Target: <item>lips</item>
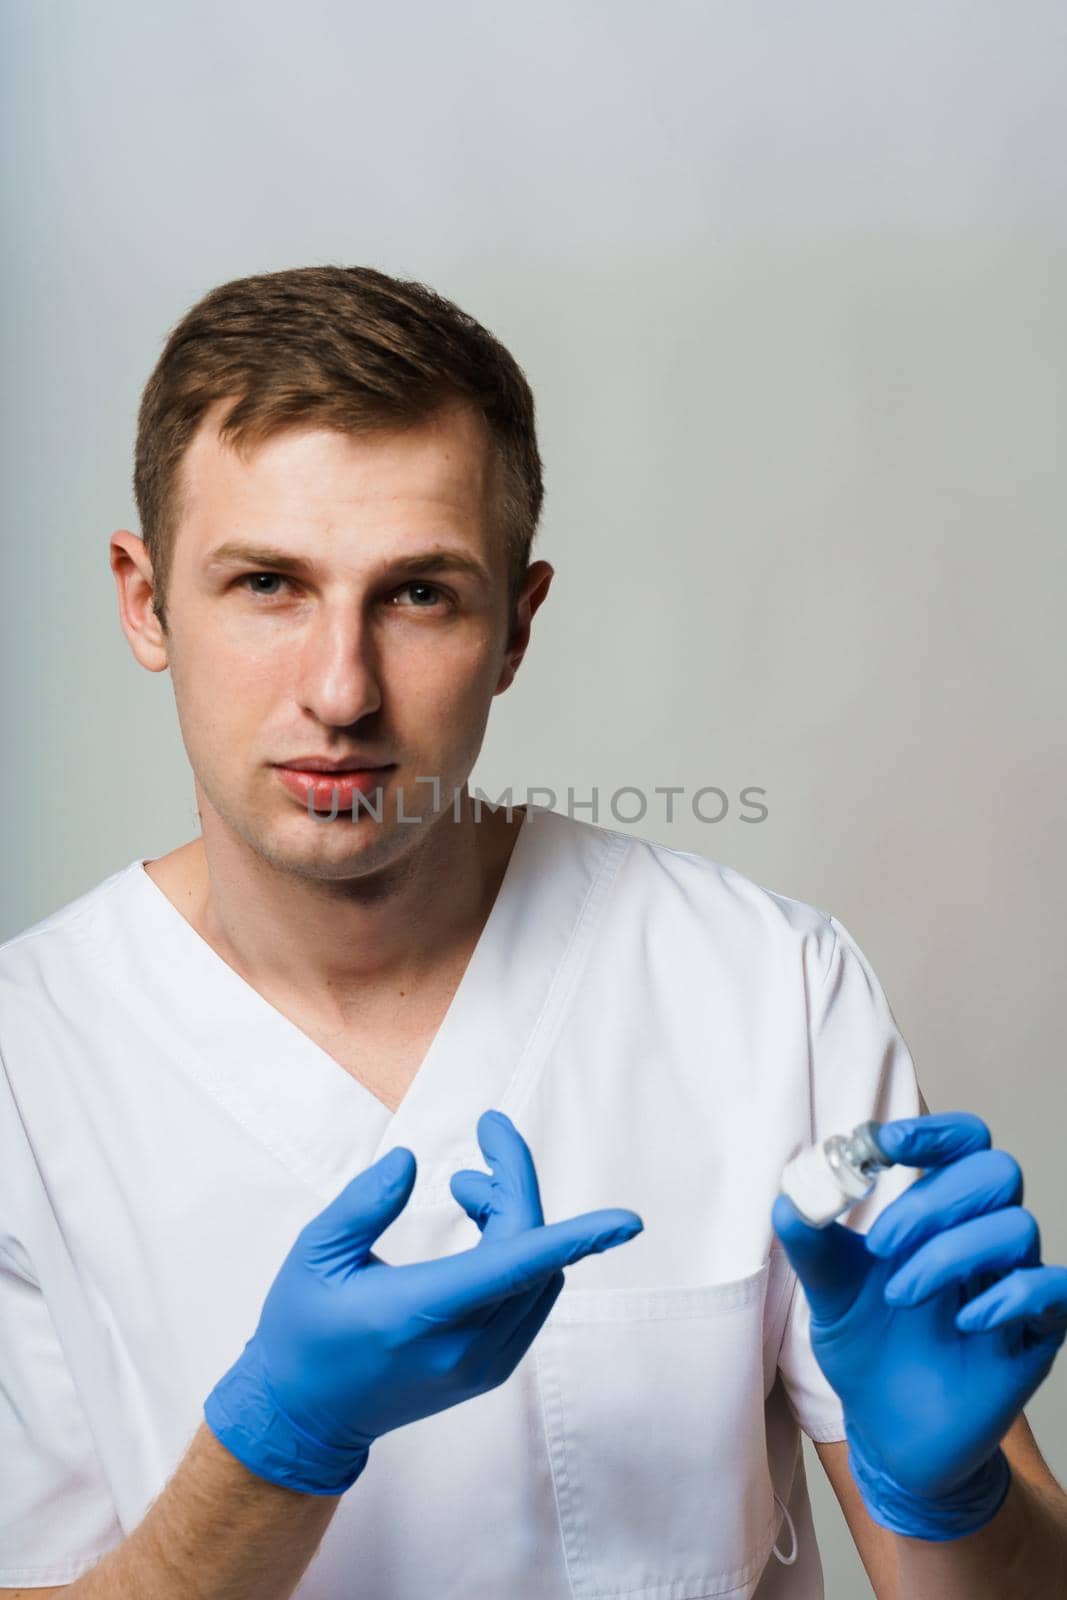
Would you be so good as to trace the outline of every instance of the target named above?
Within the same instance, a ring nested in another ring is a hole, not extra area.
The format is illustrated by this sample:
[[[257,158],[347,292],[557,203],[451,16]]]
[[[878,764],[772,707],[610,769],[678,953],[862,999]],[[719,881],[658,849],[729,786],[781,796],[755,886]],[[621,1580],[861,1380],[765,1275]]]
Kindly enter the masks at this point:
[[[382,785],[393,764],[368,768],[318,770],[311,768],[302,769],[288,765],[278,765],[276,769],[283,787],[306,807],[310,802],[314,809],[347,809],[351,807],[353,794],[358,789],[363,795],[372,795]]]
[[[351,771],[380,770],[391,764],[378,762],[366,757],[357,755],[339,759],[313,756],[309,755],[296,757],[278,765],[290,770],[320,773]]]

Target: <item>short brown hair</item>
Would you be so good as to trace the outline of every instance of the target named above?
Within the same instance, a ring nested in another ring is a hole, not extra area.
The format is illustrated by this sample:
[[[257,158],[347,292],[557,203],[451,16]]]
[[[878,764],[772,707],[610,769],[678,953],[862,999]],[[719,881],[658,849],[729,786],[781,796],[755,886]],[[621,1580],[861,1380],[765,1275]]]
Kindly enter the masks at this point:
[[[183,510],[182,458],[206,411],[219,400],[235,397],[219,426],[219,436],[235,450],[251,449],[293,424],[319,425],[354,435],[401,429],[429,420],[443,406],[459,397],[474,405],[486,421],[498,464],[497,529],[509,556],[509,607],[512,618],[543,504],[542,464],[536,439],[534,397],[523,372],[505,347],[472,317],[422,283],[396,278],[370,267],[321,264],[235,279],[207,292],[172,329],[141,397],[132,485],[154,578],[153,608],[164,630],[166,589],[175,535]]]

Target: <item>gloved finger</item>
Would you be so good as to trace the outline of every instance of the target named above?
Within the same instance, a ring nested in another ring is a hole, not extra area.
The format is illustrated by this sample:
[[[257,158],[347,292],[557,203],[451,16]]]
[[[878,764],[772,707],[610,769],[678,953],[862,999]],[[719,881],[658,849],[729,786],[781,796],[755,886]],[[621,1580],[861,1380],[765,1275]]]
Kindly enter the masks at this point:
[[[510,1237],[526,1228],[541,1226],[544,1220],[535,1167],[527,1144],[506,1115],[496,1111],[488,1111],[479,1118],[477,1132],[482,1152],[492,1170],[492,1176],[466,1168],[454,1174],[450,1184],[453,1195],[482,1232],[485,1238]]]
[[[305,1225],[300,1236],[306,1259],[327,1269],[346,1270],[366,1260],[371,1246],[406,1206],[414,1185],[417,1163],[413,1153],[405,1147],[396,1147],[349,1182],[329,1204]]]
[[[454,1321],[531,1288],[556,1272],[590,1254],[599,1253],[626,1241],[644,1228],[639,1215],[621,1208],[608,1208],[527,1230],[512,1238],[481,1242],[468,1251],[399,1269],[423,1313]]]
[[[1067,1267],[1056,1265],[1019,1268],[964,1305],[955,1316],[956,1327],[963,1332],[985,1331],[1023,1320],[1032,1325],[1031,1330],[1038,1339],[1051,1339],[1060,1344],[1067,1333]]]
[[[871,1265],[864,1248],[863,1236],[835,1222],[820,1228],[809,1225],[786,1195],[778,1195],[772,1209],[772,1223],[809,1301],[813,1320],[823,1324],[835,1322],[847,1312],[861,1289]]]
[[[882,1259],[904,1250],[914,1250],[927,1239],[970,1218],[1020,1203],[1023,1191],[1023,1177],[1018,1162],[1006,1151],[989,1149],[966,1155],[948,1166],[934,1169],[915,1181],[879,1214],[866,1236],[866,1249]]]
[[[499,1213],[511,1233],[543,1225],[544,1220],[535,1166],[528,1145],[506,1114],[491,1109],[481,1115],[477,1127],[479,1144],[492,1172],[495,1193],[499,1203]]]
[[[978,1274],[992,1272],[1008,1272],[1017,1267],[1036,1265],[1040,1260],[1040,1232],[1034,1216],[1024,1208],[1014,1206],[1004,1208],[985,1216],[970,1219],[929,1239],[894,1273],[884,1287],[886,1303],[902,1306],[918,1305],[951,1285],[963,1285]]]
[[[483,1230],[493,1212],[493,1182],[489,1174],[472,1169],[459,1169],[451,1175],[450,1188],[454,1197],[472,1221]]]
[[[926,1168],[943,1166],[967,1154],[991,1147],[992,1139],[988,1127],[979,1117],[967,1112],[947,1112],[892,1120],[881,1124],[876,1133],[876,1142],[890,1160],[898,1164]]]

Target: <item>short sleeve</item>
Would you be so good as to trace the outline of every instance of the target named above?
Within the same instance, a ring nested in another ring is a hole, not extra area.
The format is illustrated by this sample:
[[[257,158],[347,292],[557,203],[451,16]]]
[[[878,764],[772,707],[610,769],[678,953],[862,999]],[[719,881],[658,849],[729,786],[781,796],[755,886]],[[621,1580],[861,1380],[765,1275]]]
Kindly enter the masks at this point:
[[[834,937],[821,989],[814,998],[811,1031],[811,1101],[815,1142],[869,1119],[884,1121],[927,1113],[910,1052],[900,1032],[881,985],[865,955],[844,925],[832,916],[829,920]],[[827,1442],[846,1438],[840,1400],[821,1372],[810,1344],[808,1301],[795,1280],[778,1363],[789,1404],[801,1428],[815,1441]],[[839,1219],[865,1233],[879,1213],[916,1179],[916,1170],[896,1165],[881,1173],[873,1193]]]
[[[6,1254],[0,1253],[0,1490],[0,1586],[40,1587],[71,1582],[90,1568],[123,1537],[108,1487],[103,1479],[88,1426],[41,1290]]]
[[[35,1268],[20,1237],[35,1167],[26,1134],[4,1067],[0,1061],[0,1586],[33,1588],[71,1583],[123,1539],[123,1532],[99,1460],[84,1411]]]

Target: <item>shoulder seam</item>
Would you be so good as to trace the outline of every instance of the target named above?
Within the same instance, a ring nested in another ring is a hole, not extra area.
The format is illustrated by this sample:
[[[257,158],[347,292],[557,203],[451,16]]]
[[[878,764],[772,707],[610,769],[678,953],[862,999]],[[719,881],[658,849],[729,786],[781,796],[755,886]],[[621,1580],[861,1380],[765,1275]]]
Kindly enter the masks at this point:
[[[0,954],[23,943],[78,924],[96,908],[99,902],[101,885],[97,884],[80,897],[84,902],[78,910],[72,910],[63,918],[64,906],[38,920],[45,926],[34,925],[0,942]],[[112,888],[116,887],[129,868],[114,873]]]

